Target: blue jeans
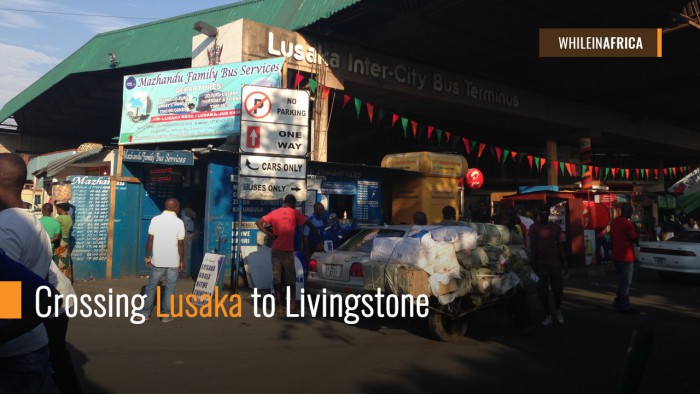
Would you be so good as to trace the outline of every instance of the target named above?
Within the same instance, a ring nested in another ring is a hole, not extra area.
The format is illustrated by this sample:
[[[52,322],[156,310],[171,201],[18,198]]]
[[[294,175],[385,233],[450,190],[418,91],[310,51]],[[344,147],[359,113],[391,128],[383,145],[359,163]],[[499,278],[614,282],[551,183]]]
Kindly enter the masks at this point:
[[[165,274],[165,290],[163,294],[161,294],[161,303],[162,314],[169,316],[170,314],[170,298],[174,293],[178,276],[178,267],[159,267],[151,266],[149,269],[149,281],[145,290],[146,297],[143,309],[140,311],[143,315],[148,317],[151,313],[156,299],[156,291],[161,279]]]
[[[49,379],[51,370],[49,359],[49,354],[48,345],[38,350],[27,354],[9,357],[0,357],[0,393],[42,393],[45,385]]]
[[[630,308],[629,297],[629,292],[633,274],[634,263],[630,262],[623,262],[615,261],[615,265],[618,275],[618,281],[617,296],[614,301],[613,306],[620,310],[624,310]]]

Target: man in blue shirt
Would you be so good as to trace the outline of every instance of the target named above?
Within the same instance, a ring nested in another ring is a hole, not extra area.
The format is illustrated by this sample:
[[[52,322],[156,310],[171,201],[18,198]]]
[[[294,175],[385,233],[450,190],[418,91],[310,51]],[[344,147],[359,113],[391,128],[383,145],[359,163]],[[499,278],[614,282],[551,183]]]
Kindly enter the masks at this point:
[[[315,239],[314,235],[312,234],[311,229],[307,226],[304,227],[303,240],[304,249],[306,253],[307,261],[316,249],[310,245],[318,245],[319,241],[321,244],[325,238],[324,232],[326,225],[323,215],[325,208],[322,203],[319,202],[314,204],[314,213],[308,218],[311,224],[318,232],[321,238],[320,240]]]

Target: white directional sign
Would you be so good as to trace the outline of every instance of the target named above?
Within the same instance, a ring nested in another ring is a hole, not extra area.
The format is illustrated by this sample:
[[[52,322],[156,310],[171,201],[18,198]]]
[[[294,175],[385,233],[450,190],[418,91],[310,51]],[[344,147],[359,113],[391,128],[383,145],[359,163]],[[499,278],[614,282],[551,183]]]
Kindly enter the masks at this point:
[[[242,154],[240,157],[240,167],[239,175],[243,176],[262,177],[289,178],[306,180],[306,158],[286,157],[257,156]]]
[[[293,156],[305,156],[308,152],[308,127],[303,126],[245,121],[241,120],[241,130],[242,134],[240,147],[242,151],[248,153],[275,154]]]
[[[309,111],[310,95],[308,91],[252,86],[244,86],[242,89],[242,103],[241,120],[250,121],[308,126],[309,118]]]
[[[288,194],[294,195],[298,202],[306,199],[306,184],[305,180],[301,180],[274,178],[260,178],[256,177],[238,176],[237,196],[241,199],[260,200],[278,200],[282,199]]]

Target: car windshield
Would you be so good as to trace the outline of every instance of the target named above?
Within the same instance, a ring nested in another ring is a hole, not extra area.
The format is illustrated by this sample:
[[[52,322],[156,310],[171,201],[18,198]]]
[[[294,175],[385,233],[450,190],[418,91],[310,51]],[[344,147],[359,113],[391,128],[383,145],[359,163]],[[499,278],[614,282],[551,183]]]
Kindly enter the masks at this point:
[[[371,251],[374,238],[383,237],[403,237],[406,231],[395,229],[377,228],[375,229],[365,229],[358,232],[358,233],[338,247],[337,250],[355,252],[361,252],[370,253]]]
[[[700,243],[700,231],[686,231],[679,234],[668,240],[669,241],[677,242],[681,242]]]

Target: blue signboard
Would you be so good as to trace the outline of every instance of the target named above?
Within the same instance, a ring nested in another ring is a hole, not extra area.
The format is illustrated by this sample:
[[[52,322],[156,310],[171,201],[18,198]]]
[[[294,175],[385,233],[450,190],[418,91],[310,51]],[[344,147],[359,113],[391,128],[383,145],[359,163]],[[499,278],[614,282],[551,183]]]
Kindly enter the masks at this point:
[[[249,85],[272,87],[280,87],[282,68],[285,58],[275,58],[246,62],[125,76],[123,86],[123,107],[119,143],[120,145],[223,138],[240,133],[241,97],[242,86]]]

